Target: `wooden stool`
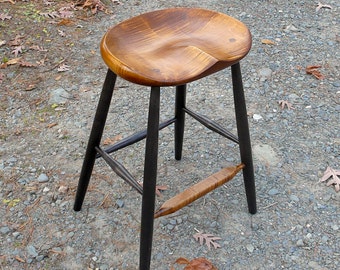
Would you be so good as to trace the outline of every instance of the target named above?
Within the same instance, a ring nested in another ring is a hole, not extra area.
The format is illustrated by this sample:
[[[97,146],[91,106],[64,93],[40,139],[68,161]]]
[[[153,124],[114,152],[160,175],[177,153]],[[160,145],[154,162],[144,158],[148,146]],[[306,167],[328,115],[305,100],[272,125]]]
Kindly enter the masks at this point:
[[[150,269],[150,265],[154,218],[171,213],[188,204],[231,179],[242,169],[244,180],[249,213],[256,214],[256,199],[253,166],[246,108],[239,61],[247,54],[251,46],[251,35],[246,26],[238,20],[223,14],[203,9],[189,8],[173,8],[146,13],[127,20],[110,29],[104,36],[101,42],[101,54],[108,67],[107,75],[104,83],[89,140],[80,177],[75,201],[74,210],[79,211],[82,205],[96,158],[102,157],[117,174],[143,195],[142,200],[140,255],[140,269]],[[241,163],[233,167],[226,168],[191,187],[168,201],[155,213],[155,192],[157,173],[158,139],[159,130],[174,123],[175,127],[175,158],[180,161],[182,154],[182,149],[185,117],[186,113],[208,128],[239,144]],[[147,129],[122,140],[106,149],[101,149],[100,144],[116,80],[117,75],[131,82],[151,87],[148,122]],[[216,123],[186,107],[186,84],[231,66],[233,90],[238,136],[234,135]],[[122,164],[112,158],[109,154],[143,139],[146,138],[146,144],[144,170],[144,182],[143,187],[138,183]],[[175,116],[159,125],[160,87],[171,86],[176,86]]]

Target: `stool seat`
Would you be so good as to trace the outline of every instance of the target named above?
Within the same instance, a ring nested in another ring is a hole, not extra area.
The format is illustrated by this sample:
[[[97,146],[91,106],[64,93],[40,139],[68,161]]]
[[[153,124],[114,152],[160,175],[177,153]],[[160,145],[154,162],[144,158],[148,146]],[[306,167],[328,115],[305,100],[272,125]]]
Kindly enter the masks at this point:
[[[112,71],[124,79],[137,84],[151,86],[175,86],[185,84],[211,74],[239,62],[248,52],[251,46],[251,35],[247,27],[241,22],[224,14],[208,10],[193,8],[173,8],[146,13],[129,19],[108,30],[101,42],[101,52],[103,60]]]

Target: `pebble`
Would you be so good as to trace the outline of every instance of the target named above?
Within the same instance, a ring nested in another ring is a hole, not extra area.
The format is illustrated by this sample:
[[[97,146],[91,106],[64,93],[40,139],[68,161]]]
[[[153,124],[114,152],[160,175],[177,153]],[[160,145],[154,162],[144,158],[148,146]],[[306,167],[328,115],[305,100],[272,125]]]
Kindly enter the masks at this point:
[[[9,227],[5,226],[0,228],[0,233],[2,234],[6,234],[10,232],[11,231]]]
[[[53,104],[65,104],[68,100],[70,98],[70,94],[64,89],[62,88],[59,88],[52,90],[48,103],[48,104],[52,105]]]
[[[48,177],[45,173],[43,173],[39,175],[38,180],[39,183],[43,183],[48,182],[49,178]]]
[[[257,114],[253,114],[253,119],[257,121],[264,119],[263,118],[261,115]]]
[[[122,208],[124,205],[124,201],[120,199],[117,199],[116,201],[116,205],[120,208]]]
[[[265,81],[269,79],[272,75],[272,70],[269,68],[261,68],[258,72],[259,78],[260,76],[260,81]]]
[[[296,242],[296,246],[301,247],[305,246],[305,245],[302,239],[300,239]]]
[[[254,247],[252,244],[248,244],[247,243],[246,248],[251,254],[253,252],[255,248]]]
[[[28,255],[34,258],[38,256],[39,255],[38,252],[37,252],[35,247],[31,245],[28,245],[26,249],[27,249]]]
[[[274,188],[268,191],[268,193],[269,195],[274,196],[272,195],[276,195],[280,192],[275,188]]]
[[[290,195],[290,200],[292,201],[299,202],[299,198],[295,195]]]

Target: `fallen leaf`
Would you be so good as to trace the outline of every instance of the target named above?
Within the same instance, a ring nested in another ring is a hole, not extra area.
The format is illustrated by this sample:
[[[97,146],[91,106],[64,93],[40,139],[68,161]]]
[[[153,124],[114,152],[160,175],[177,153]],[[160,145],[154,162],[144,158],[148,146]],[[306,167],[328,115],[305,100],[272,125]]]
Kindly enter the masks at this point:
[[[181,258],[177,259],[175,263],[178,264],[186,264],[186,268],[185,266],[184,270],[217,270],[217,268],[208,260],[202,257],[198,258],[196,258],[190,261],[189,260],[185,258]],[[173,266],[172,269],[174,269]]]
[[[58,72],[62,72],[69,71],[70,70],[68,65],[64,64],[62,64],[62,66],[61,64],[57,70]]]
[[[67,18],[63,18],[60,22],[57,23],[58,26],[66,26],[73,25],[74,23],[73,21]]]
[[[0,67],[1,68],[5,68],[10,65],[13,65],[19,63],[19,62],[21,58],[20,56],[19,58],[17,58],[11,59],[6,62],[1,64]]]
[[[17,46],[21,45],[22,41],[22,39],[24,36],[17,35],[13,40],[10,40],[9,45],[12,46]]]
[[[0,40],[0,47],[6,44],[6,41],[4,40]]]
[[[325,76],[321,74],[321,73],[318,69],[322,67],[321,65],[313,65],[311,66],[307,66],[305,70],[307,74],[313,75],[315,77],[320,80],[324,79],[325,77]]]
[[[65,37],[66,35],[64,31],[58,29],[58,33],[61,37]]]
[[[103,141],[103,145],[111,145],[121,140],[122,139],[122,135],[117,135],[112,138],[107,138]]]
[[[4,73],[0,73],[0,85],[2,83],[5,77],[5,74]]]
[[[13,0],[0,0],[0,3],[3,3],[8,2],[12,4],[15,4],[15,1]]]
[[[211,249],[211,247],[212,245],[215,249],[220,248],[220,244],[213,242],[217,240],[221,240],[221,238],[220,237],[216,237],[212,234],[205,234],[199,231],[195,234],[193,236],[197,242],[198,240],[201,246],[202,245],[203,245],[205,240],[205,242],[209,250]]]
[[[92,13],[92,14],[96,14],[98,11],[105,11],[106,9],[105,5],[99,0],[79,0],[75,5],[75,6],[79,6],[84,9],[90,9]]]
[[[167,190],[168,188],[167,186],[163,185],[156,185],[155,192],[157,196],[162,196],[161,191]],[[138,182],[143,188],[143,183],[138,181]]]
[[[12,55],[13,53],[16,58],[19,54],[20,52],[21,54],[24,48],[24,46],[17,46],[14,48],[15,49],[11,51]]]
[[[23,67],[36,67],[37,65],[30,62],[28,62],[23,60],[19,62],[19,65]]]
[[[41,52],[46,52],[47,50],[42,47],[38,46],[39,45],[34,45],[28,48],[34,50]]]
[[[30,84],[23,90],[27,91],[31,91],[34,90],[37,86],[37,84]]]
[[[0,14],[0,20],[5,21],[3,20],[7,20],[5,19],[9,20],[13,17],[7,14],[1,13]]]
[[[58,125],[58,123],[50,123],[52,124],[48,124],[47,127],[47,128],[51,128]]]
[[[262,44],[271,45],[275,45],[277,44],[273,41],[268,39],[262,39],[261,42]]]
[[[324,182],[328,180],[327,186],[334,185],[336,191],[337,193],[340,189],[340,177],[339,179],[340,174],[340,170],[337,170],[330,167],[327,167],[326,171],[325,171],[323,176],[320,180],[320,182]]]
[[[317,4],[316,11],[317,13],[320,9],[324,8],[328,9],[332,9],[333,8],[329,5],[323,4],[320,2]]]
[[[293,108],[291,103],[289,101],[283,100],[279,100],[278,102],[281,107],[281,109],[284,109],[286,106],[288,110],[289,110]]]
[[[56,11],[51,11],[53,12],[41,13],[39,14],[45,17],[53,19],[58,18],[60,17],[59,13]]]

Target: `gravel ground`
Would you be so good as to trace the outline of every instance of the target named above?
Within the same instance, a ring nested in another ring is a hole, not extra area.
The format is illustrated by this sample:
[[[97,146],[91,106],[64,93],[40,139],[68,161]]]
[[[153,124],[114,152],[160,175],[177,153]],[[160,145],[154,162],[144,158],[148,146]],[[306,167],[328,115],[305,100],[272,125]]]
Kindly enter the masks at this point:
[[[15,47],[13,40],[18,34],[25,48],[18,56],[33,64],[40,60],[40,66],[26,67],[14,64],[0,70],[0,269],[137,269],[139,242],[140,210],[141,197],[110,171],[104,162],[97,161],[82,211],[76,213],[72,209],[78,177],[93,116],[106,70],[99,53],[99,40],[109,26],[142,12],[174,6],[204,7],[231,15],[247,24],[253,35],[253,49],[242,62],[242,66],[254,155],[259,212],[252,216],[248,214],[241,176],[174,214],[156,220],[152,264],[152,269],[169,269],[178,257],[194,258],[205,257],[220,269],[340,269],[340,229],[339,192],[319,181],[327,167],[340,169],[340,135],[339,17],[340,2],[336,0],[322,0],[333,9],[324,7],[316,11],[318,1],[247,1],[243,0],[177,1],[173,0],[159,1],[122,0],[105,2],[110,13],[98,12],[95,16],[78,9],[70,20],[40,16],[38,11],[50,12],[66,5],[62,0],[49,7],[45,1],[0,1],[0,13],[5,13],[12,18],[0,20],[0,37],[2,61],[16,57],[10,53]],[[225,166],[238,161],[238,151],[236,146],[187,118],[183,161],[174,161],[172,127],[164,129],[160,134],[159,184],[169,186],[156,201],[158,205],[178,192]],[[119,79],[104,137],[113,140],[145,127],[148,96],[147,89]],[[234,131],[235,127],[229,72],[223,71],[189,85],[188,105]],[[140,143],[114,154],[139,180],[142,176],[144,143]],[[209,250],[206,245],[200,246],[193,237],[197,230],[220,237],[220,248]],[[162,120],[173,114],[173,90],[169,88],[162,91]],[[305,72],[305,67],[320,64],[319,70],[325,78],[321,80]],[[280,108],[279,100],[287,101],[290,108]],[[64,63],[69,70],[57,72]],[[27,49],[38,44],[40,49]]]

